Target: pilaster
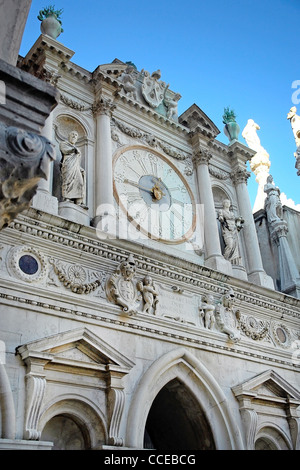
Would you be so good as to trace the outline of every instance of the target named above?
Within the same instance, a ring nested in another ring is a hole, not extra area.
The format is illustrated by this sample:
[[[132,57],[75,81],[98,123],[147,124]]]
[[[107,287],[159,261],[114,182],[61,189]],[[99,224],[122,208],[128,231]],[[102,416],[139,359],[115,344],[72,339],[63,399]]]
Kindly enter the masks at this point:
[[[247,181],[251,174],[247,171],[246,162],[253,156],[243,144],[236,142],[230,147],[229,157],[230,156],[233,170],[231,176],[236,189],[239,211],[244,220],[243,231],[249,272],[248,273],[248,280],[253,283],[274,289],[274,285],[273,281],[265,272],[263,266],[255,225],[252,210],[250,199],[247,186]]]
[[[230,262],[224,259],[221,249],[215,208],[211,183],[208,166],[209,162],[213,156],[206,148],[200,147],[193,153],[193,162],[197,172],[198,183],[201,203],[204,207],[204,228],[205,250],[206,256],[205,265],[211,268],[228,274],[232,274],[232,270]]]
[[[95,205],[96,211],[94,221],[94,225],[100,230],[110,230],[106,225],[110,223],[108,219],[114,216],[113,180],[112,163],[111,127],[111,118],[115,107],[112,98],[104,96],[101,92],[93,106],[93,113],[96,120],[96,147],[95,170]]]

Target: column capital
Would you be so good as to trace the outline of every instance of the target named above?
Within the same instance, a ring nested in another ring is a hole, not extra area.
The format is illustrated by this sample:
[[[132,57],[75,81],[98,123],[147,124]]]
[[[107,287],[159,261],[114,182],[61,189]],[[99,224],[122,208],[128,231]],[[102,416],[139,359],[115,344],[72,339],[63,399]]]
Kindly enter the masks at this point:
[[[203,164],[208,165],[211,158],[212,158],[212,154],[210,153],[208,149],[204,148],[200,148],[195,151],[194,152],[192,157],[193,163],[196,167],[201,164]]]
[[[269,227],[271,238],[278,246],[281,237],[287,237],[287,234],[289,230],[288,227],[287,222],[283,220],[277,220],[279,221],[270,222]]]
[[[92,111],[95,118],[99,115],[106,115],[110,117],[112,116],[113,112],[116,107],[116,106],[111,99],[105,98],[102,96],[97,100],[95,101],[92,107]]]
[[[247,184],[247,181],[251,174],[246,168],[238,168],[231,172],[231,177],[235,186],[238,184],[243,183]]]

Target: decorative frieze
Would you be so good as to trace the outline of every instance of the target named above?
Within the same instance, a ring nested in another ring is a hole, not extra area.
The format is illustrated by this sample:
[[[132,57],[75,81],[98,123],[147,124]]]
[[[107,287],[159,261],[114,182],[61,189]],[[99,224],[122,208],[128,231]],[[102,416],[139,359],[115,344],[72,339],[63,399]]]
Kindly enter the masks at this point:
[[[85,269],[80,264],[67,264],[50,257],[49,262],[54,270],[49,275],[50,283],[56,283],[53,274],[54,272],[57,277],[57,279],[66,289],[70,289],[73,293],[80,294],[89,294],[101,287],[103,292],[106,276],[106,271],[98,272]]]
[[[230,179],[230,174],[210,164],[209,165],[209,173],[216,178],[223,181],[229,179]]]
[[[157,139],[154,135],[147,133],[142,132],[140,129],[126,125],[117,119],[113,118],[111,123],[116,127],[123,133],[147,145],[161,149],[167,155],[177,160],[185,160],[189,157],[187,154],[173,147],[159,139]],[[115,137],[112,139],[116,141],[119,140]]]
[[[18,219],[12,222],[6,230],[11,231],[10,236],[14,236],[14,232],[24,233],[26,237],[36,237],[43,243],[48,240],[54,243],[55,249],[61,250],[66,248],[74,250],[81,256],[91,256],[93,260],[98,259],[102,263],[109,259],[112,263],[119,263],[128,258],[128,251],[120,245],[116,247],[78,232],[79,228],[78,224],[69,224],[69,230],[54,224],[49,225],[47,221],[30,219],[21,214]],[[147,254],[137,256],[135,260],[137,269],[144,271],[153,276],[158,276],[168,281],[181,285],[185,283],[191,288],[208,291],[217,295],[222,295],[229,277],[211,270],[205,266],[199,265],[192,265],[179,258],[176,263],[176,269],[172,264],[172,260],[168,260],[168,256],[148,259]],[[266,309],[281,316],[300,318],[300,300],[274,292],[270,298],[255,291],[250,292],[245,288],[235,287],[235,295],[238,300],[250,305],[250,308]],[[235,279],[230,279],[233,284]],[[55,221],[52,216],[51,221]]]
[[[92,110],[92,107],[90,106],[85,106],[84,104],[72,99],[66,95],[62,93],[60,95],[60,99],[62,103],[74,110],[81,112]]]

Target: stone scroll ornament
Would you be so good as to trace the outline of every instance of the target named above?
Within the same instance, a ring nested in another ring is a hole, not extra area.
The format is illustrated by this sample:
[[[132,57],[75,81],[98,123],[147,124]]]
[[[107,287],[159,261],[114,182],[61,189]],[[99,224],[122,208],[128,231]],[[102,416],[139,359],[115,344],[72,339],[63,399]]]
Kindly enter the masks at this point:
[[[131,254],[126,261],[121,262],[114,273],[108,279],[106,288],[108,300],[122,307],[123,312],[129,315],[133,315],[137,313],[139,303],[142,299],[142,294],[138,289],[134,277],[136,273],[136,262]]]
[[[0,124],[0,230],[7,226],[17,215],[30,207],[31,201],[36,192],[39,180],[42,178],[47,179],[47,171],[49,163],[55,159],[54,147],[49,140],[42,136],[14,127],[7,127]]]

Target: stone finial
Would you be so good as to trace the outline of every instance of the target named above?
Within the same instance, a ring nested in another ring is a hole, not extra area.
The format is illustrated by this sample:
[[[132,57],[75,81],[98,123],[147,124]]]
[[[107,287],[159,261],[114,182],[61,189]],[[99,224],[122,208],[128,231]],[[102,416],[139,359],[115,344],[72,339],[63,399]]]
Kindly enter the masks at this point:
[[[223,122],[225,124],[224,131],[225,135],[228,137],[229,141],[229,145],[233,144],[233,143],[238,141],[238,136],[240,131],[240,127],[236,121],[236,115],[234,111],[229,109],[229,107],[225,108],[224,107]]]

